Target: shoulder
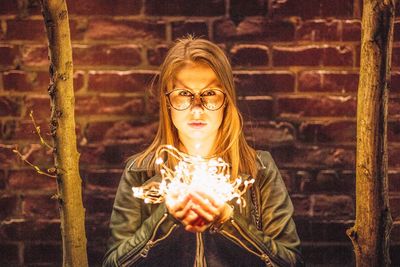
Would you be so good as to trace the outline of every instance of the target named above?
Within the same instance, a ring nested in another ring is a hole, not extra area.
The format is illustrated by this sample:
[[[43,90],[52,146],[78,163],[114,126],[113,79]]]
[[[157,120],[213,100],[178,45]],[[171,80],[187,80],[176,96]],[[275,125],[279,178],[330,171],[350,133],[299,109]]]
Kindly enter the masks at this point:
[[[144,158],[144,159],[139,166],[138,161],[138,160],[143,153],[144,152],[139,152],[141,153],[134,154],[133,156],[129,157],[127,161],[126,162],[125,169],[126,171],[135,172],[139,172],[148,171],[147,165],[152,158],[154,154],[155,153],[151,153]]]
[[[270,152],[268,151],[260,150],[256,150],[256,154],[258,169],[266,169],[267,167],[271,167],[271,165],[275,165],[275,163]]]

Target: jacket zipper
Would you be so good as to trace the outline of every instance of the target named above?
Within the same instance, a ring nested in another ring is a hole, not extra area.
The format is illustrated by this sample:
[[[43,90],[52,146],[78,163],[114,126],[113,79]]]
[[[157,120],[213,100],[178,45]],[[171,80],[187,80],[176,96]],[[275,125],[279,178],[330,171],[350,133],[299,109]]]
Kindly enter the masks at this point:
[[[153,240],[160,225],[164,222],[168,215],[169,214],[164,214],[162,218],[157,224],[154,230],[150,239],[149,240],[141,250],[140,248],[140,252],[135,255],[134,254],[138,251],[137,250],[133,250],[128,253],[120,259],[119,263],[120,267],[129,266],[134,263],[141,258],[146,258],[150,249],[151,248],[159,242],[167,238],[177,226],[175,223],[169,230],[166,235],[154,241]]]
[[[206,267],[207,265],[204,256],[204,244],[202,236],[202,233],[196,233],[196,253],[194,267]]]
[[[224,230],[221,230],[221,233],[226,236],[235,241],[244,248],[251,253],[257,256],[263,261],[265,262],[267,267],[273,267],[273,265],[271,261],[269,256],[263,252],[263,251],[254,241],[247,237],[247,236],[237,224],[234,220],[231,220],[232,225],[238,230],[243,237],[261,252],[262,253],[258,253],[251,249],[243,243],[240,239]]]

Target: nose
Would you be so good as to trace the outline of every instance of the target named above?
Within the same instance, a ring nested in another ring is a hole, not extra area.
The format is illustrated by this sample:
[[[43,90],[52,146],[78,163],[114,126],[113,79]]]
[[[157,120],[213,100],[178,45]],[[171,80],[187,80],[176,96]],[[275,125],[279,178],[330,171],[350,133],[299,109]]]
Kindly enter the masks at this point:
[[[191,108],[191,113],[196,114],[196,113],[201,114],[204,112],[204,108],[201,101],[200,96],[197,94],[195,94],[194,97]]]

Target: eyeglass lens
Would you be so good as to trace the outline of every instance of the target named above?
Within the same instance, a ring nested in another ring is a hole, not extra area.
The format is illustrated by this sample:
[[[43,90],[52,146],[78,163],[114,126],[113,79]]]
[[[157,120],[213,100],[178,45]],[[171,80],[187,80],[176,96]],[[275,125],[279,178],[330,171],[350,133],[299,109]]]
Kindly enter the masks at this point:
[[[173,108],[179,110],[183,110],[189,108],[194,100],[195,96],[191,91],[184,89],[176,89],[168,94],[170,102]],[[223,92],[218,89],[208,89],[200,93],[200,99],[203,106],[207,109],[211,110],[215,110],[219,109],[223,105],[225,96]]]

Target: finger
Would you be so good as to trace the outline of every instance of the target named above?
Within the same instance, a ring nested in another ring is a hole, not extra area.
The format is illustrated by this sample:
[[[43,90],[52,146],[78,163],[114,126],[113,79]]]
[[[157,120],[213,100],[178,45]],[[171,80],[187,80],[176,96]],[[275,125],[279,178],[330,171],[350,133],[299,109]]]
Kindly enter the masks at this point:
[[[208,201],[209,201],[209,205],[211,204],[212,206],[217,207],[221,205],[222,203],[217,199],[211,195],[203,191],[196,191],[192,193],[196,193],[199,196]]]
[[[173,211],[173,215],[179,220],[183,220],[186,216],[187,217],[190,212],[192,212],[194,211],[191,211],[192,205],[193,207],[193,202],[190,200],[188,201],[184,207],[179,210],[178,210],[174,212]]]
[[[198,220],[199,218],[199,217],[194,211],[190,210],[189,211],[187,214],[181,221],[183,224],[183,225],[187,226],[188,225],[192,225],[193,223],[194,222]]]
[[[199,216],[203,218],[208,222],[213,222],[215,219],[217,215],[216,214],[212,214],[205,210],[201,207],[197,205],[194,205],[192,208],[193,211]]]
[[[218,208],[213,205],[212,204],[208,199],[203,197],[199,194],[196,192],[191,192],[190,195],[193,202],[200,206],[201,206],[201,208],[214,215],[218,215],[219,213],[219,212]]]
[[[201,226],[197,226],[189,225],[185,226],[185,230],[191,232],[195,233],[200,232],[204,232],[209,226],[209,224],[208,224]]]

